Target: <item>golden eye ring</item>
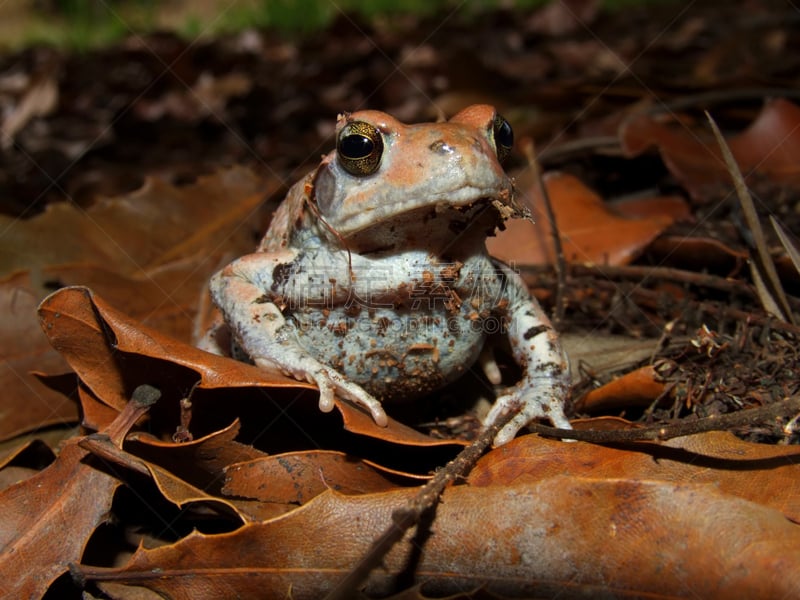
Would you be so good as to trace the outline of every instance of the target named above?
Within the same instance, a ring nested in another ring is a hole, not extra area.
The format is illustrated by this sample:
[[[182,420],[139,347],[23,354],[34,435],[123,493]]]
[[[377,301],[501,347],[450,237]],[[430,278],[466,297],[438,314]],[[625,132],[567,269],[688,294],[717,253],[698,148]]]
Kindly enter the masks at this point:
[[[384,148],[383,139],[377,128],[367,122],[359,121],[354,121],[345,125],[338,135],[336,148],[338,161],[345,171],[358,177],[371,175],[377,171],[379,167]]]

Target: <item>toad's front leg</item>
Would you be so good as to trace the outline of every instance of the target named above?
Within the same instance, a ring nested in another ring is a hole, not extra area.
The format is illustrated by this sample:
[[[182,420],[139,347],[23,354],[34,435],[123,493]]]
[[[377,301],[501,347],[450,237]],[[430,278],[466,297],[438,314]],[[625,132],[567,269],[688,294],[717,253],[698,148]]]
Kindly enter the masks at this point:
[[[570,385],[569,363],[553,327],[536,300],[531,297],[523,280],[506,265],[495,260],[495,265],[505,276],[510,320],[508,333],[514,357],[524,371],[523,378],[511,393],[498,398],[485,420],[485,425],[491,424],[508,408],[519,406],[519,413],[499,432],[494,441],[496,446],[504,444],[514,438],[518,431],[537,418],[548,418],[557,428],[572,429],[564,413],[564,405]]]
[[[337,394],[365,407],[379,426],[386,426],[388,422],[386,414],[379,401],[358,385],[347,380],[341,373],[317,360],[298,342],[300,333],[292,321],[286,319],[278,306],[266,296],[265,291],[273,288],[273,273],[289,269],[295,256],[292,251],[277,253],[256,253],[245,256],[230,264],[212,278],[210,286],[214,301],[222,312],[235,340],[258,366],[277,368],[295,378],[316,384],[320,391],[319,408],[324,412],[328,412],[334,408],[333,395]]]

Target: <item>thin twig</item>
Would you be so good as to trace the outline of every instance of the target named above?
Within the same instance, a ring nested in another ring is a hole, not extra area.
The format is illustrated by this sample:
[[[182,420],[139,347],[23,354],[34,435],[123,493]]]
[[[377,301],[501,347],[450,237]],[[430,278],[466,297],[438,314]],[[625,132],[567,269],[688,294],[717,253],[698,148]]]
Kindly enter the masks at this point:
[[[793,315],[769,251],[753,200],[748,190],[742,174],[733,156],[716,123],[707,110],[706,114],[715,137],[720,147],[723,158],[734,183],[735,189],[741,205],[744,217],[750,232],[756,252],[753,261],[755,263],[754,276],[759,277],[763,280],[765,291],[769,292],[761,299],[766,311],[775,312],[777,316],[790,323],[794,324]],[[775,305],[775,310],[771,310],[771,304]]]
[[[541,435],[562,439],[571,439],[599,443],[625,442],[649,440],[662,441],[673,438],[710,431],[724,430],[777,420],[779,418],[789,418],[800,411],[800,396],[794,396],[762,407],[742,410],[728,414],[711,416],[693,421],[683,421],[679,423],[643,428],[620,430],[574,430],[558,429],[534,423],[527,426],[529,429]]]
[[[800,253],[788,234],[780,223],[770,214],[770,220],[784,248],[792,262],[796,270],[800,273]]]
[[[555,271],[557,281],[555,303],[552,321],[556,331],[561,328],[566,307],[566,283],[567,263],[565,258],[555,215],[552,205],[535,152],[535,147],[532,138],[527,138],[522,147],[524,153],[532,170],[541,195],[548,220],[555,253]]]
[[[436,505],[445,488],[454,481],[466,475],[489,446],[501,428],[511,420],[519,411],[518,407],[502,414],[495,423],[485,429],[475,441],[460,452],[457,457],[437,472],[431,480],[421,488],[414,498],[404,507],[396,509],[392,514],[392,524],[374,542],[356,566],[325,596],[325,600],[345,600],[355,597],[358,588],[374,569],[379,566],[392,547],[403,538],[409,529],[419,522],[423,514]]]
[[[694,285],[700,287],[718,290],[730,294],[740,294],[755,298],[755,293],[751,287],[742,281],[730,279],[710,274],[668,267],[628,265],[597,265],[571,264],[570,269],[571,275],[578,277],[583,275],[598,276],[606,278],[631,279],[643,283],[649,279],[657,281],[669,281]]]

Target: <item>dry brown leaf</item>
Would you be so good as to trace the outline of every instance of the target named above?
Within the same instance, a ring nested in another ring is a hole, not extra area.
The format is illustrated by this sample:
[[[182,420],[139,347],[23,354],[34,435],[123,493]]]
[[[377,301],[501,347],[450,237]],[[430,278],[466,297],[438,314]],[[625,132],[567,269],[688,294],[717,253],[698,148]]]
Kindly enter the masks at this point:
[[[241,222],[252,218],[265,195],[277,188],[276,184],[261,180],[247,169],[237,167],[206,177],[189,186],[177,187],[155,178],[148,178],[142,188],[128,195],[107,199],[84,211],[66,203],[49,204],[45,212],[27,221],[0,215],[0,230],[4,231],[0,246],[0,273],[12,273],[18,270],[29,270],[37,276],[41,269],[62,265],[92,265],[123,275],[146,278],[171,261],[195,258],[199,262],[219,254],[221,244],[245,244],[241,251],[252,247],[252,231]]]
[[[95,529],[108,517],[114,493],[121,481],[105,469],[103,460],[94,460],[80,445],[86,438],[76,437],[67,441],[55,461],[39,473],[0,492],[0,511],[4,515],[0,525],[0,581],[4,598],[40,598],[56,578],[67,571],[70,564],[80,560],[85,546]],[[106,437],[118,444],[135,420],[147,410],[147,404],[131,403],[106,430]]]
[[[0,457],[0,491],[36,475],[41,470],[54,461],[55,455],[50,447],[43,440],[33,438],[18,444]]]
[[[85,286],[130,316],[155,329],[184,341],[192,341],[201,304],[213,266],[198,264],[197,260],[189,259],[173,262],[145,277],[130,277],[105,268],[89,265],[73,265],[49,267],[43,270],[48,281],[56,282],[57,287]]]
[[[96,431],[101,429],[106,426],[114,420],[119,411],[119,408],[111,406],[94,395],[90,389],[83,385],[78,388],[78,393],[81,409],[81,426],[90,431]]]
[[[636,115],[622,124],[619,134],[623,148],[631,157],[640,154],[653,144],[657,146],[666,166],[675,177],[695,199],[704,200],[721,189],[727,189],[730,184],[730,176],[720,153],[719,147],[706,129],[699,134],[686,126],[680,127],[665,124],[648,115]],[[767,102],[754,122],[741,134],[731,137],[728,141],[732,153],[745,176],[757,172],[777,182],[796,186],[800,181],[800,107],[787,100],[778,98]]]
[[[672,217],[673,221],[692,221],[693,217],[690,207],[683,196],[656,196],[641,198],[637,197],[618,200],[611,203],[611,209],[620,216],[635,219],[658,218],[666,216]]]
[[[64,356],[97,401],[117,410],[123,406],[133,387],[146,382],[162,391],[164,398],[150,415],[154,420],[163,415],[162,423],[171,424],[179,411],[177,402],[195,388],[195,393],[216,391],[216,403],[195,401],[194,419],[206,422],[208,433],[219,429],[220,419],[226,418],[238,391],[256,393],[258,389],[311,389],[311,385],[287,377],[279,373],[208,353],[152,330],[111,307],[85,288],[66,288],[48,297],[39,308],[42,326],[54,347]],[[421,446],[446,446],[465,442],[434,439],[390,419],[389,427],[377,427],[369,415],[351,404],[337,400],[337,405],[348,431],[394,443]],[[319,411],[315,403],[308,406],[302,423],[307,435],[317,429],[320,435],[330,435],[331,427],[339,427],[336,419]],[[275,399],[264,398],[260,408],[266,411],[275,411]],[[101,419],[108,419],[114,413],[94,408],[89,411]],[[287,405],[295,400],[284,396]],[[170,437],[174,430],[161,432]]]
[[[800,530],[777,511],[721,493],[714,486],[630,480],[604,480],[558,476],[527,485],[490,486],[478,492],[468,485],[447,489],[430,530],[410,534],[387,555],[383,568],[373,572],[364,591],[369,594],[389,594],[399,582],[425,581],[426,594],[447,594],[482,585],[494,593],[534,594],[538,597],[590,596],[602,593],[621,596],[729,598],[792,597],[800,593],[800,583],[792,575],[800,565]],[[387,493],[345,497],[328,491],[291,513],[262,524],[247,525],[234,532],[220,535],[193,534],[173,545],[152,550],[141,549],[121,568],[78,567],[88,581],[110,581],[145,587],[177,600],[218,597],[319,598],[349,570],[390,522],[392,511],[412,498],[414,489]]]
[[[55,455],[50,447],[43,441],[39,439],[30,439],[26,441],[18,444],[10,450],[0,455],[0,470],[13,462],[23,461],[25,456],[36,456],[35,462],[40,463],[44,461],[47,465],[54,460]]]
[[[630,263],[644,248],[676,219],[676,214],[682,214],[675,206],[677,200],[652,199],[665,212],[641,218],[624,218],[574,176],[561,173],[548,173],[544,179],[556,219],[566,260],[570,262],[617,265]],[[487,241],[487,247],[492,255],[506,262],[517,264],[552,264],[554,257],[553,244],[547,218],[537,186],[524,175],[517,180],[517,186],[533,199],[533,214],[535,223],[521,219],[506,221],[506,230]],[[637,210],[641,213],[646,209],[640,208],[645,201],[640,201]]]
[[[4,232],[0,244],[0,273],[30,273],[23,282],[16,276],[14,282],[37,301],[55,286],[86,285],[114,301],[120,308],[151,325],[188,341],[200,301],[209,277],[225,260],[224,256],[237,255],[252,249],[254,234],[250,223],[258,224],[257,215],[265,194],[272,193],[278,186],[258,178],[246,168],[233,168],[198,180],[195,184],[179,188],[151,177],[141,189],[128,195],[104,200],[85,212],[67,203],[49,204],[47,211],[27,221],[16,220],[0,215],[0,227]],[[28,327],[34,328],[33,311],[18,315]],[[14,344],[17,338],[2,335],[0,343]]]
[[[747,253],[733,248],[718,240],[708,237],[692,237],[673,235],[664,235],[655,240],[649,249],[654,256],[660,257],[663,265],[679,265],[685,268],[692,268],[714,272],[730,273],[736,271],[747,259]]]
[[[26,273],[17,273],[0,284],[0,341],[0,387],[3,391],[2,411],[0,415],[0,441],[12,438],[23,433],[57,424],[78,422],[78,412],[76,403],[57,390],[52,389],[31,375],[32,371],[59,373],[67,369],[65,361],[48,343],[41,331],[35,317],[38,300]]]
[[[5,598],[37,598],[42,596],[52,581],[68,570],[68,563],[80,560],[83,549],[93,531],[107,517],[114,491],[121,484],[118,479],[104,471],[97,461],[86,460],[87,452],[79,447],[76,438],[66,445],[53,465],[30,478],[8,488],[0,494],[0,506],[3,516],[0,526],[0,583]]]
[[[406,483],[419,482],[419,478],[409,478],[404,474],[391,474],[375,465],[340,452],[319,450],[281,454],[231,465],[225,470],[225,484],[221,492],[228,496],[251,498],[265,502],[296,503],[302,505],[328,489],[347,494],[361,494],[393,490],[404,479]]]
[[[268,455],[251,446],[234,441],[240,432],[241,425],[237,419],[229,426],[198,439],[181,443],[160,440],[145,432],[132,432],[126,439],[125,448],[136,456],[166,469],[190,483],[207,491],[212,490],[217,494],[224,484],[225,468],[236,463],[261,459]]]
[[[160,466],[147,462],[117,447],[107,437],[99,436],[95,434],[81,441],[81,446],[109,463],[115,463],[122,467],[150,477],[155,483],[162,497],[181,509],[199,505],[217,515],[226,517],[239,523],[261,521],[265,514],[263,510],[254,515],[250,511],[253,505],[247,504],[242,511],[236,501],[216,496],[194,486]],[[285,512],[286,508],[270,511],[266,516],[272,517]]]
[[[800,448],[756,444],[745,442],[726,432],[710,432],[671,439],[662,443],[642,442],[619,448],[581,443],[566,444],[531,436],[519,438],[482,458],[469,476],[469,483],[477,486],[512,485],[534,481],[566,472],[577,477],[592,477],[629,480],[640,479],[654,480],[678,484],[689,483],[706,483],[717,486],[720,491],[782,512],[790,519],[800,523]]]
[[[664,390],[666,384],[660,380],[653,366],[645,366],[629,372],[589,392],[575,402],[574,407],[575,412],[590,412],[629,407],[635,407],[648,406],[654,402]]]
[[[570,359],[570,365],[573,381],[577,381],[588,372],[593,378],[601,378],[608,374],[617,373],[635,368],[639,364],[650,359],[659,344],[657,339],[644,338],[634,339],[629,336],[604,333],[596,331],[588,333],[577,333],[565,332],[560,335],[561,341]]]
[[[90,285],[128,313],[154,327],[188,341],[210,273],[220,266],[224,252],[241,253],[253,246],[253,230],[240,224],[253,220],[264,195],[276,188],[241,167],[202,178],[192,185],[179,188],[152,178],[137,192],[102,202],[85,212],[69,204],[51,204],[45,213],[26,221],[1,216],[0,273],[12,273],[0,285],[0,386],[8,393],[0,426],[0,440],[34,429],[78,420],[77,405],[30,374],[34,371],[57,373],[66,371],[64,359],[53,350],[42,335],[36,318],[36,306],[49,288],[75,284]]]

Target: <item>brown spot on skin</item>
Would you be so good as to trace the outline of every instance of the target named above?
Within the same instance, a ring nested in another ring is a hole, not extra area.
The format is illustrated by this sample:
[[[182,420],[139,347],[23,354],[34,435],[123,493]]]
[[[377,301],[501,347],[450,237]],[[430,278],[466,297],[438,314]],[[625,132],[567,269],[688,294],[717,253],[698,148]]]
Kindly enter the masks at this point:
[[[275,266],[272,273],[272,282],[271,289],[274,293],[280,288],[284,287],[291,277],[291,272],[294,264],[290,262],[288,263],[283,263]]]
[[[454,313],[458,311],[463,303],[461,299],[455,291],[451,289],[452,290],[448,290],[448,297],[445,301],[445,307],[449,312]]]
[[[336,324],[328,327],[334,334],[338,336],[342,336],[346,335],[348,331],[347,323],[343,321]]]
[[[444,281],[448,281],[452,282],[459,278],[460,270],[464,263],[457,261],[452,264],[445,266],[440,272],[440,276]]]
[[[433,344],[423,343],[417,343],[412,345],[408,348],[408,352],[418,352],[433,351],[437,349]]]
[[[377,331],[378,335],[385,336],[386,332],[391,324],[390,320],[386,317],[383,317],[378,320],[377,325]],[[375,340],[371,340],[372,343],[375,343]]]
[[[548,331],[548,327],[544,325],[540,325],[531,327],[523,333],[523,337],[526,341],[531,339],[536,336],[546,331]]]

